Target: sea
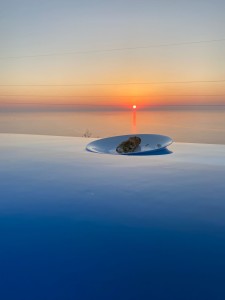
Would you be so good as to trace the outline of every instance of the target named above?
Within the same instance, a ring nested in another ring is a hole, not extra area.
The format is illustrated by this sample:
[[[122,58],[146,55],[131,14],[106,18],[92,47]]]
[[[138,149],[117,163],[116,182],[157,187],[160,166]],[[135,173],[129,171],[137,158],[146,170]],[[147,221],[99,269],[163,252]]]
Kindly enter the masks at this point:
[[[154,108],[147,110],[105,111],[78,111],[74,110],[70,111],[48,111],[0,111],[0,133],[13,133],[24,134],[47,135],[63,136],[103,138],[112,136],[128,134],[137,135],[142,133],[153,134],[160,134],[169,136],[176,142],[198,143],[217,144],[225,144],[225,106],[203,106],[199,107],[180,107]]]

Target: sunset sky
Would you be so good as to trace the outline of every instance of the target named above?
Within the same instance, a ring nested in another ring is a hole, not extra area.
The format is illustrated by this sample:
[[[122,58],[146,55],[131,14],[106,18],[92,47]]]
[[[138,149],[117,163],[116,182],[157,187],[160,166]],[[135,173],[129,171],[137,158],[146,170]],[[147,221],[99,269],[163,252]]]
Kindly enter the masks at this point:
[[[122,0],[118,1],[98,0],[69,1],[31,0],[6,0],[1,3],[0,18],[0,36],[1,40],[0,55],[0,105],[38,104],[60,104],[99,105],[103,104],[123,106],[136,104],[139,106],[154,105],[225,104],[225,0],[210,1],[206,0],[177,1],[173,0]]]

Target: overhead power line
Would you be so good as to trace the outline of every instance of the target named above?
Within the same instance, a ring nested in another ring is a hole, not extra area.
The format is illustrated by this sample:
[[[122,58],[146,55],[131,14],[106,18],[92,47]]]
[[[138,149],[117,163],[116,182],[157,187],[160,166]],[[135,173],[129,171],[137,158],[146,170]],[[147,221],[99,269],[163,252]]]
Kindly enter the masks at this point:
[[[61,87],[80,86],[110,86],[110,85],[114,86],[133,85],[149,85],[168,84],[183,84],[202,83],[210,83],[225,82],[225,79],[220,79],[222,80],[201,80],[181,81],[165,81],[145,82],[134,82],[114,83],[84,83],[64,84],[1,84],[0,86],[3,87],[9,87],[13,86],[18,87],[27,87],[25,86],[32,87],[36,86],[39,87],[46,87],[44,86],[51,87]]]
[[[9,94],[7,95],[0,95],[0,97],[26,97],[45,98],[144,98],[163,97],[225,97],[225,94],[166,94],[148,95],[120,95],[113,95],[115,96],[109,95],[92,95],[94,96],[86,95],[39,95],[29,95],[13,94]]]
[[[53,106],[51,105],[58,106],[70,106],[68,105],[75,106],[113,106],[113,104],[97,103],[93,104],[89,103],[50,103],[32,102],[0,102],[0,104],[15,105],[39,105],[48,106],[46,105]]]
[[[120,104],[98,103],[57,103],[50,103],[32,102],[0,102],[0,106],[1,104],[14,105],[32,105],[51,106],[87,106],[91,107],[102,106],[120,106],[122,105]],[[225,107],[225,104],[168,104],[165,106],[218,106]],[[139,106],[147,106],[149,105],[153,106],[157,106],[159,105],[143,104]],[[130,104],[127,103],[121,106],[125,106],[129,105]]]
[[[31,58],[40,57],[59,56],[68,55],[81,54],[98,53],[111,52],[128,51],[137,50],[141,50],[153,48],[169,47],[178,46],[190,45],[199,44],[206,44],[220,42],[225,42],[225,38],[221,38],[223,39],[200,40],[201,41],[179,42],[172,43],[158,44],[154,44],[147,46],[126,47],[116,48],[103,49],[89,50],[80,50],[64,52],[46,53],[31,55],[10,56],[0,57],[1,60],[6,59],[10,59]]]

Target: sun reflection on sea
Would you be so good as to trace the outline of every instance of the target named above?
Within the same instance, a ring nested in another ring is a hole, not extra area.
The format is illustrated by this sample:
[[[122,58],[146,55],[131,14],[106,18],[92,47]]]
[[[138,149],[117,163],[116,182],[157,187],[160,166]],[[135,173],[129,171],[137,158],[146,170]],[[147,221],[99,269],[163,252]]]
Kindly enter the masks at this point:
[[[132,114],[132,134],[136,134],[137,132],[136,116],[136,109],[133,109]]]

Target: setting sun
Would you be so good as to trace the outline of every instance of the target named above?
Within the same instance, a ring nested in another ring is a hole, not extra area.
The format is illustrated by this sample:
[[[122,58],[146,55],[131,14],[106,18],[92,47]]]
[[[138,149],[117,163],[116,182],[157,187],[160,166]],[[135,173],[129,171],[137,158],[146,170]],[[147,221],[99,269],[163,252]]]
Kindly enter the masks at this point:
[[[136,109],[136,105],[133,105],[133,109]]]

